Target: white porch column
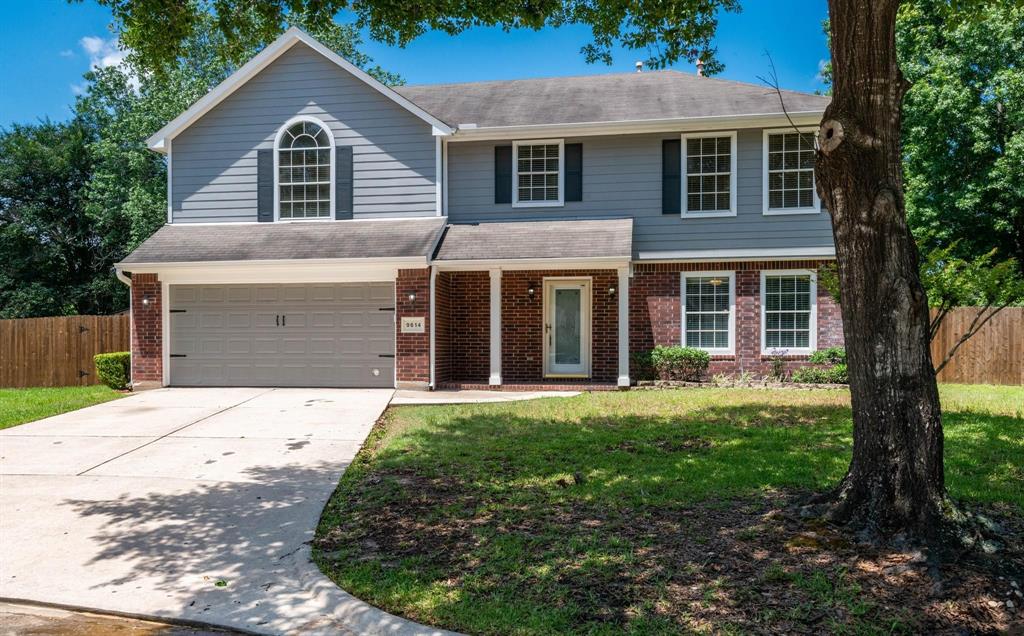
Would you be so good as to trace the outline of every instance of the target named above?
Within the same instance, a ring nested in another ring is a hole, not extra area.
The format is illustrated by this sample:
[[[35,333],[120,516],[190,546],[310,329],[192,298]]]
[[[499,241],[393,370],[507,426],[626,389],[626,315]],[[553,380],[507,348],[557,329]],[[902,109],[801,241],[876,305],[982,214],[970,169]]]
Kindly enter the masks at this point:
[[[502,384],[501,373],[502,358],[501,353],[501,269],[490,269],[490,366],[489,385],[497,386]]]
[[[630,387],[629,366],[630,361],[629,348],[629,286],[630,282],[629,271],[629,266],[618,268],[618,356],[619,360],[618,367],[618,387]]]

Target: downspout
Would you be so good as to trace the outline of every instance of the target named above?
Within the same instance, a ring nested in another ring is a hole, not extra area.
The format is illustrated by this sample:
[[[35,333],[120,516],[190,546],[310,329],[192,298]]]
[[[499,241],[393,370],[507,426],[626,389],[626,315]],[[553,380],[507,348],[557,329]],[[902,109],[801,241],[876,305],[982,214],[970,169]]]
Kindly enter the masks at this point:
[[[436,351],[435,347],[436,333],[436,284],[437,266],[431,264],[430,268],[429,289],[430,310],[429,353],[430,362],[429,381],[429,388],[431,391],[436,390]]]
[[[117,278],[123,283],[129,287],[129,349],[131,352],[132,346],[132,340],[134,332],[134,317],[132,309],[131,296],[131,276],[130,271],[127,275],[119,268],[115,267],[114,272]],[[131,375],[130,380],[131,387],[134,387],[134,363],[129,366]]]

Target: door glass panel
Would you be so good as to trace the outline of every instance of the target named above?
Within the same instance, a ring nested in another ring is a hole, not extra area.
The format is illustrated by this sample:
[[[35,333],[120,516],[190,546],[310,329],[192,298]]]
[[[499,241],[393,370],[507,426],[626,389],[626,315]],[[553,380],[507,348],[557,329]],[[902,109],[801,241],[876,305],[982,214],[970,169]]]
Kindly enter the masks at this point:
[[[575,365],[581,363],[581,289],[555,289],[555,364],[562,365]]]

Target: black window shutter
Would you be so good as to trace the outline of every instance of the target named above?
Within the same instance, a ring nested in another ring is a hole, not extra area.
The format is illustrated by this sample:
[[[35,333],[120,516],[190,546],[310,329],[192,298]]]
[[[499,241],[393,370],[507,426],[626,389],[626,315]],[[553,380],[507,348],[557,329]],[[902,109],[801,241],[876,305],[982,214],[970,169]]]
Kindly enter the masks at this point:
[[[495,186],[495,195],[494,202],[497,204],[512,203],[512,146],[495,146],[495,166],[494,170]]]
[[[272,148],[257,150],[257,221],[262,222],[274,222],[274,165]]]
[[[565,201],[583,201],[582,173],[582,143],[575,143],[573,144],[565,144],[564,148],[565,156]]]
[[[668,139],[662,141],[662,214],[680,214],[681,210],[681,139]]]
[[[335,179],[335,218],[338,220],[353,219],[353,150],[351,146],[338,146],[336,150]]]

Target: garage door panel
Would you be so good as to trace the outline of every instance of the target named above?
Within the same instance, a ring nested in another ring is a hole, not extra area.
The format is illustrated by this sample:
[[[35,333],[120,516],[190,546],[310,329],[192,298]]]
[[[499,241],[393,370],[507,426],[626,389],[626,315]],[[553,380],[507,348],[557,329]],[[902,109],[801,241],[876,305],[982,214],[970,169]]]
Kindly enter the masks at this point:
[[[394,358],[380,358],[394,353],[394,311],[380,311],[394,306],[393,284],[370,284],[259,285],[171,286],[171,347],[171,383],[176,385],[257,386],[392,387],[394,379]]]

